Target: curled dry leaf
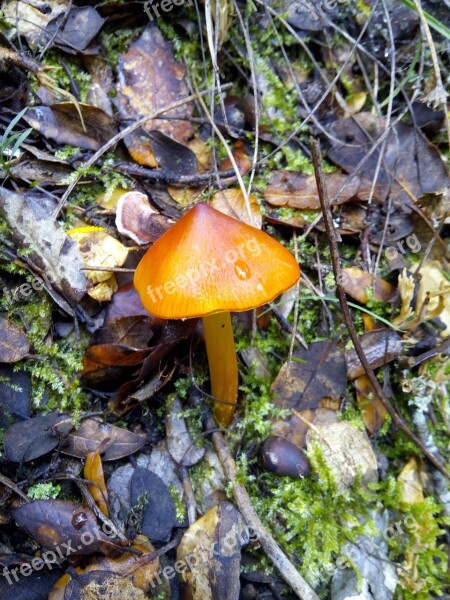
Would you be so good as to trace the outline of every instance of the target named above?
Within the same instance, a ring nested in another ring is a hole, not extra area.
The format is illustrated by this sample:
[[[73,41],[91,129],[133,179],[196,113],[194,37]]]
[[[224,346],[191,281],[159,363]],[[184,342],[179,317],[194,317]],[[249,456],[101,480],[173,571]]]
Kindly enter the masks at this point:
[[[269,182],[263,193],[264,200],[273,206],[286,206],[292,208],[306,210],[316,210],[320,209],[320,202],[317,189],[316,181],[314,175],[307,175],[303,173],[292,171],[272,171]],[[336,172],[337,173],[325,174],[329,198],[336,204],[341,204],[354,198],[358,193],[360,185],[359,177],[351,176]]]
[[[72,421],[69,415],[62,413],[55,412],[47,415],[40,415],[11,425],[7,431],[4,441],[4,454],[6,459],[18,463],[31,461],[44,455],[56,448],[61,438],[69,433],[73,426]]]
[[[117,130],[111,117],[98,108],[82,103],[76,104],[65,102],[46,106],[40,106],[29,108],[23,118],[28,124],[47,138],[53,140],[62,145],[66,144],[86,150],[97,150],[117,134]],[[83,118],[84,126],[80,119],[79,109]]]
[[[377,434],[387,415],[387,411],[381,400],[377,397],[369,380],[367,375],[362,375],[355,379],[354,383],[356,390],[356,394],[358,405],[361,411],[362,418],[367,431],[372,436]]]
[[[176,399],[168,406],[166,419],[167,447],[173,459],[178,465],[187,467],[192,466],[201,460],[205,453],[205,448],[194,444],[187,428],[185,420],[182,415],[183,408],[181,402]]]
[[[162,215],[150,206],[147,196],[140,192],[132,191],[122,195],[118,201],[116,213],[116,225],[120,233],[127,236],[140,245],[152,243],[156,241],[164,232],[168,230],[173,223],[173,221]]]
[[[97,506],[107,516],[109,516],[108,503],[108,498],[101,458],[98,450],[93,452],[88,453],[85,460],[84,473],[84,478],[93,483],[88,483],[88,489]]]
[[[355,267],[342,269],[342,285],[346,293],[359,302],[365,305],[371,299],[378,301],[388,302],[393,296],[395,292],[395,288],[390,283],[379,277]]]
[[[272,386],[271,390],[274,396],[274,402],[279,406],[300,410],[308,408],[317,408],[322,399],[328,398],[334,401],[339,401],[346,388],[345,358],[341,350],[333,342],[317,342],[310,345],[307,350],[302,348],[293,352],[293,359],[290,363],[286,362],[281,368]]]
[[[65,233],[60,225],[48,212],[45,208],[32,199],[28,199],[5,188],[0,188],[0,211],[12,229],[14,240],[19,247],[32,251],[28,256],[47,276],[50,281],[70,299],[79,302],[85,293],[86,287],[86,279],[81,269],[83,262],[75,242]]]
[[[424,498],[423,488],[426,481],[426,475],[422,464],[417,457],[412,457],[407,463],[400,473],[397,479],[399,484],[400,494],[401,501],[406,504],[414,504],[423,502]]]
[[[121,117],[134,119],[149,115],[189,95],[185,79],[185,67],[175,60],[171,43],[165,40],[154,23],[150,23],[138,40],[131,45],[127,53],[121,55],[119,61],[119,82],[117,89],[116,105]],[[127,136],[124,141],[130,154],[137,163],[153,167],[157,166],[150,139],[145,133],[157,130],[182,144],[193,138],[194,131],[190,122],[193,112],[193,103],[187,103],[164,114],[168,119],[148,120],[142,128]]]
[[[30,345],[27,337],[21,329],[11,321],[0,316],[0,363],[14,363],[24,358],[29,353]]]
[[[338,489],[342,491],[349,488],[355,480],[359,472],[362,477],[362,483],[376,482],[378,478],[377,461],[369,440],[366,434],[360,431],[348,421],[337,421],[337,416],[335,412],[320,408],[313,423],[314,427],[310,428],[307,435],[307,447],[309,451],[314,445],[320,448],[324,460],[335,476]]]
[[[374,369],[389,363],[389,362],[398,358],[403,353],[403,347],[400,336],[397,332],[386,328],[379,329],[362,334],[359,339],[370,367]],[[347,375],[349,379],[353,380],[365,374],[365,371],[354,349],[344,351],[347,367]]]
[[[105,441],[105,443],[102,447],[102,457],[103,461],[108,461],[117,460],[127,456],[137,451],[145,444],[146,440],[145,436],[136,434],[124,429],[109,424],[96,417],[92,417],[83,420],[79,429],[68,435],[65,443],[61,450],[65,454],[79,458],[85,458],[89,452],[95,451],[101,443]]]
[[[392,321],[396,325],[411,330],[421,323],[438,317],[445,326],[441,334],[444,338],[450,336],[450,284],[443,271],[439,262],[435,260],[425,261],[420,271],[420,282],[417,287],[414,277],[404,269],[399,278],[399,287],[402,303],[400,315]],[[411,306],[415,300],[415,309]]]
[[[184,535],[177,549],[177,559],[190,567],[182,571],[182,578],[188,585],[193,600],[238,600],[240,591],[240,577],[241,547],[249,541],[250,537],[249,532],[239,511],[227,500],[209,510],[206,514],[191,525]]]
[[[117,240],[100,228],[96,227],[82,227],[70,230],[68,233],[77,244],[86,266],[99,266],[112,268],[121,267],[124,263],[128,255],[128,249]],[[91,297],[100,302],[106,301],[110,300],[113,294],[118,288],[116,279],[114,273],[107,271],[88,270],[86,275],[91,284],[86,291]]]
[[[24,530],[43,547],[52,550],[57,546],[66,551],[64,558],[74,555],[89,555],[98,552],[110,556],[116,557],[122,555],[124,551],[121,547],[111,541],[105,533],[99,529],[94,512],[90,509],[68,501],[56,500],[36,500],[12,510],[18,527]]]

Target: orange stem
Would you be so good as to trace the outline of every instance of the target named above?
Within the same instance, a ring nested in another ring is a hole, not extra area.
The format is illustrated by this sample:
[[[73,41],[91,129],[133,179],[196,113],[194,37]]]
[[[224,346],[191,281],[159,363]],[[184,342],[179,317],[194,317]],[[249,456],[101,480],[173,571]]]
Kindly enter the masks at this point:
[[[213,407],[214,416],[219,425],[226,427],[231,423],[236,407],[238,392],[238,368],[230,312],[224,312],[202,317],[210,375],[212,396],[218,400]]]

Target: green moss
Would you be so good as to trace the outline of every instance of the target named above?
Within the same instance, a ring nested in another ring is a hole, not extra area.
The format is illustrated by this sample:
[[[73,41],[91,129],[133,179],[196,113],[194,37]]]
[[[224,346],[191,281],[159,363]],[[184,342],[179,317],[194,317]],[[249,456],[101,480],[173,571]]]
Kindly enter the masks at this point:
[[[170,486],[169,489],[175,505],[176,513],[176,517],[179,522],[183,522],[185,519],[187,514],[185,505],[181,499],[179,490],[174,486]]]
[[[29,488],[27,494],[31,500],[47,499],[53,499],[58,497],[61,491],[61,488],[59,484],[54,484],[51,482],[46,482],[44,483],[38,483],[34,485]]]
[[[47,75],[53,80],[57,87],[69,92],[73,93],[70,78],[61,64],[61,56],[59,51],[55,50],[48,50],[43,59],[43,66],[50,67],[47,71]],[[80,94],[79,98],[80,102],[86,102],[88,93],[92,83],[91,77],[87,71],[85,71],[81,62],[78,58],[65,54],[63,60],[66,67],[79,90]],[[67,97],[60,97],[58,101],[67,101]]]

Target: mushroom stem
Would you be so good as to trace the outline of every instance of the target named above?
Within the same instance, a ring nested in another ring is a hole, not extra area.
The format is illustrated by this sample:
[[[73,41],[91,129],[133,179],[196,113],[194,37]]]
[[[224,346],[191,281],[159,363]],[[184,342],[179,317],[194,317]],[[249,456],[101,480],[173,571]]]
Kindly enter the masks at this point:
[[[230,313],[226,311],[202,317],[210,375],[211,387],[211,395],[221,402],[214,402],[214,415],[218,424],[225,427],[229,425],[235,412],[238,392],[238,368]]]

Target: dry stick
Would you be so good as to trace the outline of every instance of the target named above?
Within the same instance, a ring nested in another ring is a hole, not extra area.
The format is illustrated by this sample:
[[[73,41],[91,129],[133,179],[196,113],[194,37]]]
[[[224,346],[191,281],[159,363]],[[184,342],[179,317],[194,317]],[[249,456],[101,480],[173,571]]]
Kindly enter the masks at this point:
[[[285,555],[274,539],[266,530],[253,507],[248,493],[244,485],[238,482],[236,465],[222,434],[218,429],[211,416],[207,423],[207,428],[212,431],[211,435],[214,446],[228,480],[233,483],[233,494],[237,505],[249,528],[253,530],[258,537],[258,541],[282,577],[300,599],[307,600],[319,600],[319,598]]]
[[[379,398],[385,407],[395,425],[420,449],[423,454],[446,478],[450,480],[450,473],[423,444],[419,438],[412,432],[404,421],[397,413],[389,399],[384,393],[366,357],[353,322],[347,301],[346,294],[342,285],[342,271],[340,263],[339,253],[333,219],[324,176],[320,144],[318,140],[312,139],[311,144],[311,151],[319,197],[329,243],[331,258],[338,296],[344,319],[356,352],[375,393]]]

